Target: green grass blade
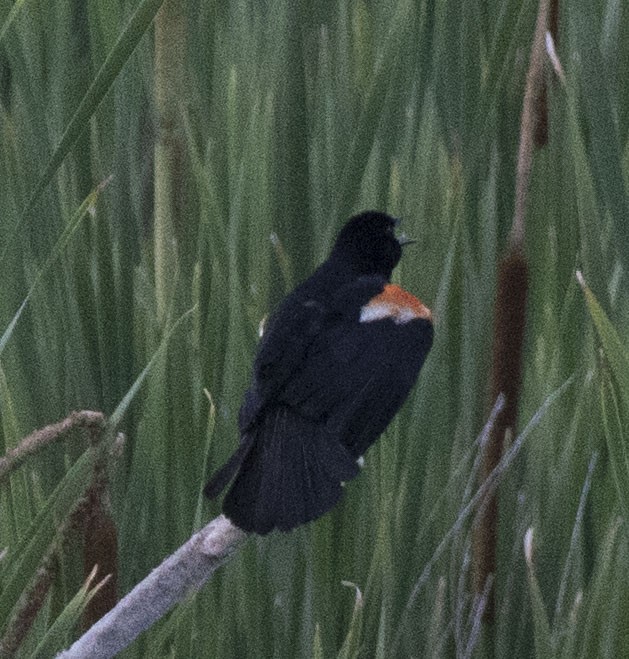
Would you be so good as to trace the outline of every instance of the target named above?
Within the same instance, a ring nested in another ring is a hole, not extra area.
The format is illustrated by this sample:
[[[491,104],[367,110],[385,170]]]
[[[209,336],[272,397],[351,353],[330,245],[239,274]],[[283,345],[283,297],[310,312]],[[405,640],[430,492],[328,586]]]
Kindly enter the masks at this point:
[[[581,274],[577,272],[577,277],[584,293],[588,310],[597,332],[600,342],[611,372],[618,385],[619,390],[625,409],[629,410],[629,352],[622,342],[617,332],[598,301],[585,282]]]
[[[0,47],[1,47],[5,39],[7,33],[10,28],[16,19],[23,6],[26,2],[26,0],[16,0],[9,12],[0,31]]]
[[[15,236],[28,215],[33,210],[41,195],[52,180],[57,170],[82,132],[87,129],[91,117],[109,90],[125,64],[146,32],[164,0],[142,0],[135,11],[85,94],[36,185],[2,253],[1,261],[4,257],[11,243],[11,238]]]
[[[87,606],[106,581],[105,579],[98,584],[92,585],[96,574],[96,566],[83,585],[58,616],[42,638],[32,654],[32,659],[45,659],[52,657],[69,645],[75,628]]]
[[[172,336],[186,319],[196,310],[196,306],[194,306],[179,317],[165,334],[158,348],[153,355],[150,360],[129,389],[111,415],[108,421],[108,428],[115,429],[119,426],[131,403],[157,361],[162,355]]]
[[[525,536],[524,543],[524,548],[527,568],[527,572],[533,617],[534,633],[536,655],[537,659],[551,659],[554,655],[552,648],[552,640],[549,620],[539,584],[535,571],[533,560],[533,529],[529,528]]]
[[[629,435],[626,424],[628,409],[621,411],[615,385],[607,367],[603,364],[601,376],[601,382],[600,399],[603,424],[617,494],[623,510],[625,520],[629,520],[629,462],[628,441]]]
[[[627,447],[628,439],[626,421],[629,417],[629,352],[623,344],[617,332],[595,297],[586,284],[581,274],[576,273],[584,293],[588,309],[600,340],[605,360],[602,370],[601,390],[600,397],[604,431],[608,446],[617,493],[625,515],[625,519],[629,519],[629,452]]]
[[[360,656],[360,648],[362,632],[364,603],[363,600],[363,595],[357,585],[350,582],[344,581],[342,585],[355,589],[355,601],[349,629],[342,647],[338,655],[338,659],[353,659]]]
[[[75,234],[82,221],[88,214],[94,210],[96,202],[101,192],[109,181],[107,180],[100,184],[88,195],[67,224],[54,246],[46,261],[36,274],[27,295],[16,312],[0,338],[0,356],[13,333],[16,325],[38,285],[64,250],[68,243]]]
[[[587,2],[579,3],[579,9],[571,13],[570,30],[574,49],[579,53],[578,63],[581,85],[583,115],[588,128],[594,178],[601,204],[611,216],[617,242],[619,255],[625,268],[629,265],[629,191],[627,187],[627,178],[623,171],[621,156],[623,147],[618,128],[617,112],[614,108],[613,88],[607,71],[608,65],[603,56],[600,45],[601,38],[591,28],[597,20],[593,5]],[[612,63],[616,59],[612,51],[610,59]]]

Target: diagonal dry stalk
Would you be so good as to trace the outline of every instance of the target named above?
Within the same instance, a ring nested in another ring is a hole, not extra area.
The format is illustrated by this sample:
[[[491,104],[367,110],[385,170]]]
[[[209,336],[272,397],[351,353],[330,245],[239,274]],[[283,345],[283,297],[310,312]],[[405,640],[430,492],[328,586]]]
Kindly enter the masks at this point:
[[[173,554],[167,558],[136,586],[110,611],[69,648],[58,655],[59,659],[81,658],[104,659],[115,656],[125,648],[142,632],[149,628],[177,603],[202,587],[215,571],[233,555],[249,536],[221,514],[193,536]]]
[[[108,457],[104,456],[96,461],[92,478],[85,494],[60,522],[54,538],[30,583],[19,599],[0,642],[0,656],[14,656],[21,646],[45,601],[59,569],[59,555],[67,549],[66,545],[74,540],[76,531],[80,531],[84,538],[85,574],[92,582],[96,575],[92,574],[94,565],[98,564],[101,583],[97,585],[98,595],[90,600],[86,615],[86,626],[90,625],[116,604],[117,549],[115,524],[108,512],[106,462]],[[53,444],[66,439],[70,431],[84,430],[89,446],[95,448],[103,441],[106,422],[104,414],[98,411],[84,410],[73,412],[64,419],[33,432],[21,440],[17,446],[0,459],[0,485],[4,480],[7,484],[9,475],[31,457]],[[114,458],[124,438],[120,433],[114,446]]]
[[[30,456],[38,452],[43,448],[64,438],[70,430],[78,429],[95,430],[102,431],[105,425],[105,417],[101,412],[86,410],[72,412],[60,422],[48,425],[43,428],[36,430],[21,440],[17,446],[6,453],[0,460],[0,484],[11,473],[16,469]]]

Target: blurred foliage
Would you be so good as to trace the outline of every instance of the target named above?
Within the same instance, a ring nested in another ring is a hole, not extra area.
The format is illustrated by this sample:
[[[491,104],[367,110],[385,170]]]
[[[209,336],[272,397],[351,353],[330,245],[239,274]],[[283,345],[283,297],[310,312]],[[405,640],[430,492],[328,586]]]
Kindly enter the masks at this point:
[[[629,652],[629,550],[619,457],[626,453],[626,388],[614,365],[628,344],[629,195],[629,12],[621,0],[562,2],[557,49],[567,77],[563,86],[548,65],[549,145],[535,157],[527,229],[530,281],[521,427],[535,420],[517,458],[501,476],[496,620],[491,630],[480,627],[470,582],[470,518],[448,535],[473,495],[478,436],[489,414],[488,379],[496,268],[511,223],[520,111],[537,5],[532,0],[335,2],[173,2],[157,40],[152,26],[160,1],[0,1],[0,336],[0,455],[31,431],[84,408],[103,410],[127,436],[123,456],[110,470],[111,507],[118,528],[121,595],[218,511],[199,494],[208,473],[225,459],[237,443],[237,411],[249,374],[260,322],[280,298],[324,258],[337,230],[352,212],[374,207],[402,216],[406,233],[418,238],[394,276],[432,307],[437,320],[435,345],[413,395],[378,444],[337,510],[293,534],[256,539],[206,587],[128,649],[125,657],[352,656],[626,656]],[[90,453],[73,437],[40,452],[0,485],[0,565],[0,633],[66,512],[72,509],[89,483]],[[23,656],[64,643],[83,599],[79,540],[65,544],[60,571],[22,649]],[[597,338],[574,274],[580,268],[620,346],[600,368]],[[160,99],[174,81],[153,74],[157,56],[168,58],[170,47],[178,68],[176,110],[166,126]],[[527,528],[534,527],[532,563],[525,562],[523,542]],[[572,384],[546,407],[547,398],[572,376]],[[589,487],[584,487],[593,455],[597,455]],[[169,334],[174,322],[192,307],[194,311]],[[112,181],[94,197],[91,192],[111,175]],[[89,196],[91,211],[78,213]]]

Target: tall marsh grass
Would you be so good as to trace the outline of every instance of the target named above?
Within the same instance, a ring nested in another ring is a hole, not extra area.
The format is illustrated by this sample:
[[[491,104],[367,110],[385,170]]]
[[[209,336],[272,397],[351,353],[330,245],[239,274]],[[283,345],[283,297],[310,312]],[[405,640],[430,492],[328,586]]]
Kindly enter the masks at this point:
[[[334,2],[164,2],[160,0],[0,1],[0,455],[13,450],[25,436],[82,409],[102,411],[108,421],[101,440],[77,428],[27,457],[0,484],[0,637],[7,639],[42,566],[49,579],[18,656],[52,656],[78,635],[87,592],[83,562],[85,510],[95,470],[115,444],[118,457],[106,459],[99,520],[110,520],[117,533],[118,592],[122,595],[219,510],[200,496],[205,478],[237,445],[237,411],[249,374],[261,321],[284,294],[325,258],[336,231],[353,211],[374,207],[402,216],[406,233],[418,239],[394,275],[433,309],[436,321],[435,345],[408,403],[369,455],[365,468],[334,512],[294,533],[255,539],[206,586],[128,648],[125,657],[462,656],[617,657],[629,654],[629,545],[627,541],[627,382],[629,235],[629,10],[621,0],[560,2],[557,52],[566,76],[563,84],[546,63],[549,141],[533,158],[526,233],[529,285],[521,399],[512,444],[518,447],[498,478],[499,516],[494,622],[482,622],[483,601],[474,592],[472,574],[473,501],[479,484],[479,440],[495,401],[490,400],[491,339],[497,270],[511,224],[523,93],[537,7],[533,0]],[[574,273],[579,269],[588,287],[584,296]]]

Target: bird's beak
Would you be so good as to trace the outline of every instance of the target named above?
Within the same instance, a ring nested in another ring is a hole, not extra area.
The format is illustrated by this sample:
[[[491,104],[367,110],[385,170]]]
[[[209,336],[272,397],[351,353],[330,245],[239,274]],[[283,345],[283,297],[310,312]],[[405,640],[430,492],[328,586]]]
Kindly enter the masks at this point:
[[[402,246],[410,244],[416,243],[417,241],[408,237],[403,231],[402,233],[397,236],[398,243]],[[401,222],[401,218],[395,218],[395,226],[398,228]]]
[[[407,237],[405,233],[403,233],[396,237],[400,246],[404,246],[410,244],[416,243],[417,241],[408,237]]]

